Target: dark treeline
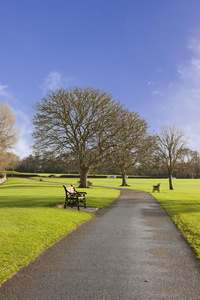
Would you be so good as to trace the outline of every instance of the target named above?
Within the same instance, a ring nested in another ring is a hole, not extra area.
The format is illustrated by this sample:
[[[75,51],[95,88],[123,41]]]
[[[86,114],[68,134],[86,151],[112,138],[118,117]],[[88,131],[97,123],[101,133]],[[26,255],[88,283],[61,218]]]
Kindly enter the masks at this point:
[[[38,152],[30,155],[24,158],[20,161],[16,171],[23,172],[31,173],[74,174],[78,174],[78,168],[73,157],[57,157],[51,152],[46,151],[46,152],[40,154]],[[166,167],[158,157],[152,155],[151,160],[148,155],[148,159],[142,159],[134,166],[129,169],[128,176],[134,176],[163,177],[167,177]],[[178,162],[178,167],[173,171],[173,176],[177,178],[200,178],[200,156],[198,152],[186,148],[184,158]],[[111,162],[106,164],[92,170],[91,174],[114,175],[119,174],[119,170],[117,166]]]

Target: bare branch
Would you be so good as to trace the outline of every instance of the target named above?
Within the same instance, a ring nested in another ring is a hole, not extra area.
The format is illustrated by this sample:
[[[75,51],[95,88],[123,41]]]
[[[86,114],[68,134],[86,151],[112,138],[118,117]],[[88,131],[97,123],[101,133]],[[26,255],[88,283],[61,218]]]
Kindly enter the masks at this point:
[[[33,121],[35,128],[33,135],[35,139],[35,149],[49,150],[57,153],[70,150],[75,157],[80,171],[87,173],[91,167],[100,163],[104,155],[113,144],[113,138],[117,133],[121,125],[117,122],[122,108],[118,103],[112,100],[112,95],[100,90],[89,87],[83,88],[74,87],[76,88],[67,90],[61,89],[50,93],[39,103],[37,103],[35,108],[36,112]]]

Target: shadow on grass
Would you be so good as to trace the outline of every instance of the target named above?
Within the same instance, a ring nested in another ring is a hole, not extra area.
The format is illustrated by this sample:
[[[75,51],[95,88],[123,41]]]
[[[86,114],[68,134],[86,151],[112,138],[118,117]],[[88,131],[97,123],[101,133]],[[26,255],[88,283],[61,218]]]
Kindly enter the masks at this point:
[[[49,207],[57,203],[64,203],[65,197],[64,189],[60,186],[50,185],[41,186],[37,185],[14,185],[16,186],[11,185],[7,185],[0,189],[0,208],[13,207],[17,207],[21,208],[26,207]]]
[[[182,200],[170,200],[170,205],[167,205],[163,202],[161,202],[162,206],[168,210],[169,211],[171,216],[189,213],[200,213],[200,205],[199,201],[191,200],[186,200],[188,201]]]

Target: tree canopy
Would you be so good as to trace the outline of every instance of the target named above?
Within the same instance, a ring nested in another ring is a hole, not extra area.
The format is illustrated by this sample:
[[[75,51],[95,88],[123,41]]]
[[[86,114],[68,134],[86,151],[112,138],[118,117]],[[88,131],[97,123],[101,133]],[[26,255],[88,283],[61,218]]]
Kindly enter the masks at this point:
[[[15,115],[11,112],[11,110],[7,104],[5,103],[1,103],[0,101],[0,154],[1,152],[0,159],[0,167],[1,171],[2,169],[10,167],[17,164],[13,162],[17,160],[16,155],[8,151],[12,149],[13,145],[14,146],[18,139],[18,131],[16,127]]]
[[[122,186],[127,186],[126,177],[127,171],[136,164],[145,152],[145,139],[147,135],[147,122],[139,116],[139,114],[135,112],[125,111],[120,120],[121,124],[121,128],[120,129],[114,138],[114,145],[111,150],[112,150],[111,156],[113,163],[117,166],[122,177]]]
[[[33,136],[35,140],[34,149],[40,153],[48,153],[51,162],[52,156],[56,162],[66,162],[66,169],[70,162],[74,169],[78,170],[80,174],[80,187],[87,187],[87,177],[89,172],[105,166],[112,169],[119,170],[122,176],[122,185],[127,185],[126,180],[126,172],[136,165],[141,170],[150,172],[155,171],[159,173],[160,169],[165,170],[169,178],[170,189],[173,189],[172,180],[172,175],[175,169],[183,164],[186,153],[188,157],[188,166],[191,160],[186,149],[187,141],[182,131],[174,125],[166,125],[161,127],[160,133],[152,136],[147,134],[147,122],[136,113],[124,108],[121,104],[113,99],[112,95],[104,91],[90,87],[81,88],[76,87],[72,89],[60,89],[50,92],[36,104],[33,120],[34,129]],[[47,165],[47,159],[43,159],[44,165]]]
[[[113,145],[113,138],[118,132],[121,126],[120,117],[124,112],[121,105],[112,99],[112,95],[100,90],[89,87],[83,88],[76,87],[73,89],[61,89],[48,93],[41,101],[37,103],[35,108],[36,112],[33,119],[33,123],[35,127],[33,134],[35,141],[35,149],[41,150],[49,150],[60,154],[69,153],[75,157],[80,173],[81,187],[87,187],[87,175],[91,167],[96,166],[102,162],[107,152]]]
[[[182,158],[182,157],[186,152],[187,139],[184,134],[182,130],[174,125],[163,125],[160,130],[160,133],[155,135],[156,141],[156,151],[159,156],[159,157],[164,164],[167,170],[168,178],[169,176],[169,187],[172,191],[173,189],[172,176],[174,170],[178,163]]]
[[[18,133],[16,127],[15,115],[11,112],[11,110],[7,104],[5,103],[0,103],[0,147],[1,151],[11,149],[13,146],[17,141],[18,137]]]

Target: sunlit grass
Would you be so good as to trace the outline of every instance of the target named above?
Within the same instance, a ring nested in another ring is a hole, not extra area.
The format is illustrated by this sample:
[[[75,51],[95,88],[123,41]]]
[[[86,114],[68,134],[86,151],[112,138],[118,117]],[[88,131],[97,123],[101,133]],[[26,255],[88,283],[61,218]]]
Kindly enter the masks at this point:
[[[174,183],[175,189],[171,191],[163,189],[161,193],[155,193],[153,194],[170,216],[177,225],[183,235],[189,244],[194,250],[198,259],[200,260],[200,180],[196,179],[185,180],[177,179]]]
[[[20,178],[10,178],[5,184],[0,186],[0,265],[0,283],[14,272],[15,272],[22,266],[27,264],[45,249],[74,229],[82,223],[90,219],[94,215],[76,210],[67,210],[55,208],[55,203],[64,203],[65,197],[65,193],[62,184],[57,184],[31,180]],[[94,189],[87,189],[87,206],[104,207],[117,198],[119,191],[114,191],[107,189],[94,188]]]
[[[27,264],[45,249],[74,229],[83,222],[91,218],[91,215],[83,212],[65,210],[50,208],[44,208],[22,207],[12,208],[0,208],[0,217],[1,221],[0,226],[0,270],[1,268],[0,277],[0,282],[1,282],[15,272],[22,266]]]
[[[93,216],[84,212],[60,209],[55,208],[55,203],[64,203],[65,198],[65,194],[62,184],[68,186],[72,184],[77,187],[78,178],[43,178],[43,181],[18,178],[10,178],[6,183],[0,186],[0,273],[0,282],[7,278],[20,267],[27,264],[45,249],[74,229],[79,225]],[[196,254],[200,260],[200,180],[182,179],[177,179],[173,181],[174,185],[174,190],[170,192],[167,179],[136,179],[127,179],[129,189],[142,190],[151,193],[153,185],[161,182],[161,193],[156,192],[152,194],[160,203],[168,213],[176,224]],[[107,178],[103,179],[95,178],[88,179],[94,184],[90,189],[81,189],[81,191],[86,191],[87,206],[103,208],[119,196],[119,191],[111,189],[105,189],[100,187],[113,187],[119,188],[121,184],[121,179],[117,179]]]

